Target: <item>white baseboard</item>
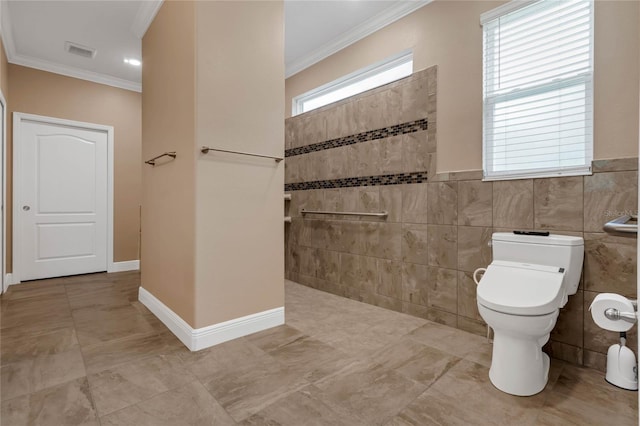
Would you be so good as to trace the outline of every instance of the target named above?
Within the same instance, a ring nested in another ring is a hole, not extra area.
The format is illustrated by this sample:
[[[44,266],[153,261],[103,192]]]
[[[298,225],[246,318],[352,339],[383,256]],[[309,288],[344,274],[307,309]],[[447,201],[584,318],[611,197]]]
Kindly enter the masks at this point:
[[[4,279],[3,294],[8,288],[8,287],[16,283],[13,282],[13,277],[12,273],[6,273]]]
[[[108,271],[109,273],[120,272],[131,271],[135,271],[140,269],[140,260],[132,260],[130,261],[114,262],[111,266]]]
[[[194,329],[179,316],[144,288],[139,287],[139,301],[144,305],[162,322],[171,330],[174,335],[192,351],[196,351],[273,327],[284,324],[285,317],[284,312],[284,307],[277,308],[242,317],[205,327]]]

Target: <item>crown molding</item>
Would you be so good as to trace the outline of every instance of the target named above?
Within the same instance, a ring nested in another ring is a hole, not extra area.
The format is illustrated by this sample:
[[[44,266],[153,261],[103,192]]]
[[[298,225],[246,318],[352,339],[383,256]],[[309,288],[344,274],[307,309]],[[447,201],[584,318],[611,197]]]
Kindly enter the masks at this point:
[[[163,0],[150,0],[141,2],[139,9],[135,17],[131,27],[132,32],[139,38],[142,39],[155,17],[163,3]]]
[[[4,1],[0,1],[0,33],[5,50],[8,62],[14,64],[80,79],[132,91],[139,92],[143,91],[141,83],[115,77],[109,75],[86,70],[24,55],[17,54],[16,50],[8,7],[8,2]]]
[[[7,55],[10,63],[40,70],[75,78],[128,90],[138,92],[142,92],[142,84],[128,80],[122,79],[108,75],[64,65],[28,56],[14,54],[11,58]]]
[[[358,41],[417,10],[433,1],[434,0],[417,0],[415,1],[401,1],[378,14],[366,21],[320,47],[312,51],[300,58],[287,64],[286,63],[285,78],[288,78]]]
[[[0,1],[0,33],[2,37],[2,40],[7,58],[10,62],[9,58],[15,56],[15,46],[12,29],[11,22],[9,15],[8,2],[6,1]]]

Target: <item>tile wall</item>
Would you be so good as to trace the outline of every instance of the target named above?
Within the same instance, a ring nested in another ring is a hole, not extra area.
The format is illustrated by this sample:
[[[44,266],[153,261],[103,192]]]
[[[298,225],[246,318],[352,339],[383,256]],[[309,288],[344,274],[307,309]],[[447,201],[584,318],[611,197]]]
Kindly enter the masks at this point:
[[[594,174],[590,176],[481,182],[481,171],[435,174],[436,150],[436,91],[437,67],[432,67],[399,81],[328,106],[286,120],[286,191],[293,196],[285,211],[293,220],[286,227],[286,277],[296,282],[346,297],[428,319],[478,334],[487,332],[477,309],[472,271],[491,263],[491,249],[488,244],[494,231],[548,230],[554,233],[582,236],[585,240],[585,263],[580,287],[562,311],[546,349],[553,357],[604,370],[606,349],[617,340],[616,333],[600,330],[592,321],[587,307],[599,292],[615,292],[631,297],[636,297],[636,238],[622,235],[614,236],[602,232],[602,225],[609,220],[637,209],[637,158],[594,161]],[[376,212],[386,210],[389,214],[386,219],[379,218],[300,214],[302,208],[310,210]],[[427,119],[426,129],[411,123]],[[393,134],[393,128],[414,129],[403,133]],[[635,345],[635,332],[629,344]]]

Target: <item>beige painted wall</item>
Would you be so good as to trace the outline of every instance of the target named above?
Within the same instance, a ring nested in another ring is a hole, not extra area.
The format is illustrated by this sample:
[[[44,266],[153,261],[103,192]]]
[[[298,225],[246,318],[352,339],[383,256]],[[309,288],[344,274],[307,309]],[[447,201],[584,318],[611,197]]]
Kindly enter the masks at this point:
[[[482,29],[480,25],[480,14],[503,3],[499,2],[443,0],[432,3],[286,80],[285,103],[289,117],[293,97],[389,56],[404,49],[412,48],[414,53],[414,71],[438,64],[438,172],[482,169]],[[633,157],[638,155],[638,34],[639,30],[638,15],[639,2],[615,1],[596,1],[595,6],[594,159]]]
[[[139,229],[139,212],[141,185],[141,97],[139,93],[25,67],[9,64],[8,70],[9,96],[11,100],[8,119],[7,210],[7,269],[11,272],[12,256],[12,198],[12,112],[20,112],[114,126],[114,261],[126,261],[139,259],[138,251]]]
[[[2,42],[2,38],[0,36],[0,89],[5,97],[5,101],[7,99],[9,87],[8,80],[8,63],[6,53],[4,49],[4,46]]]
[[[195,3],[186,2],[165,2],[144,37],[142,44],[143,63],[142,130],[142,154],[144,159],[151,158],[166,151],[176,151],[177,159],[152,167],[146,165],[143,169],[142,212],[142,256],[141,261],[142,287],[149,291],[193,327],[195,323],[195,171],[196,166],[195,137]]]
[[[284,267],[283,212],[284,162],[277,163],[273,161],[212,152],[199,158],[197,164],[196,227],[196,326],[201,327],[278,307],[284,306]],[[258,2],[197,2],[197,58],[196,133],[197,147],[201,145],[282,157],[284,148],[284,76],[283,1]]]

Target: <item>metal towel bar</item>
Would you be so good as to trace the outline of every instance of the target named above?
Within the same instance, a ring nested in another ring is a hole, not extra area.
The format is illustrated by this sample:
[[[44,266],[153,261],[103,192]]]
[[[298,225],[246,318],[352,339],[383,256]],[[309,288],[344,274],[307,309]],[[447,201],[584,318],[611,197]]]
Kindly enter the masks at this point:
[[[301,215],[308,214],[324,214],[337,215],[360,216],[388,217],[388,211],[370,213],[366,212],[344,212],[322,211],[314,211],[302,209],[300,211]]]
[[[285,158],[279,157],[250,153],[235,151],[221,149],[206,147],[208,146],[202,146],[200,151],[204,154],[206,154],[210,151],[214,151],[228,153],[244,155],[272,159],[279,163],[281,161]]]
[[[638,233],[637,215],[624,215],[606,223],[603,228],[607,232]]]
[[[174,159],[178,156],[177,155],[175,151],[171,151],[173,152],[165,152],[151,159],[144,162],[145,163],[150,165],[155,166],[155,160],[156,160],[165,156],[168,156]]]

